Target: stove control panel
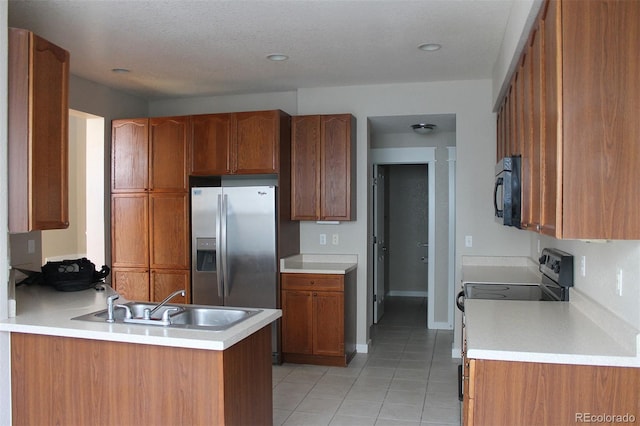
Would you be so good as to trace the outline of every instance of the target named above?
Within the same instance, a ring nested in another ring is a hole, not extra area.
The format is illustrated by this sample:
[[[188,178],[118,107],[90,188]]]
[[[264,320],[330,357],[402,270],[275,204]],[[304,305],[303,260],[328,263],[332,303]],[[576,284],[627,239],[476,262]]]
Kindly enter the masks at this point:
[[[539,270],[545,275],[550,278],[562,287],[569,287],[573,286],[574,271],[573,262],[573,256],[563,251],[550,248],[544,248],[539,259]]]

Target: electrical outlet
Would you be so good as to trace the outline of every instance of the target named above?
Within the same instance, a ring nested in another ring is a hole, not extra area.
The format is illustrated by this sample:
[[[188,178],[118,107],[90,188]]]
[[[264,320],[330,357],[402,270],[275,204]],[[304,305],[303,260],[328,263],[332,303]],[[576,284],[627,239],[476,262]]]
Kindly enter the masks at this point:
[[[327,243],[327,238],[326,240],[327,235],[325,234],[320,234],[319,240],[319,244],[322,245],[326,245]]]
[[[466,237],[465,235],[465,247],[471,248],[473,245],[473,240],[471,235],[467,235]]]
[[[581,256],[580,261],[580,273],[582,277],[586,277],[586,256]]]
[[[335,245],[339,245],[339,234],[332,234],[332,244]]]
[[[35,253],[35,241],[33,240],[28,240],[27,242],[28,250],[28,254],[32,254]]]
[[[623,272],[621,268],[618,268],[617,271],[616,275],[617,291],[618,296],[622,296],[623,292]]]

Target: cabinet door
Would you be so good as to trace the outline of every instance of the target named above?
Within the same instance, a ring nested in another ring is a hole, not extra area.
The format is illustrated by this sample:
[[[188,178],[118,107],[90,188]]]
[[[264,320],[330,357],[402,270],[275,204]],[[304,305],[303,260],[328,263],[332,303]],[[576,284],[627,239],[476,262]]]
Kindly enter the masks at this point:
[[[512,89],[509,93],[509,103],[511,123],[510,130],[509,143],[507,155],[510,156],[522,154],[518,150],[519,121],[518,108],[518,91],[516,77],[517,79],[517,72],[513,78],[511,84]]]
[[[282,350],[287,353],[306,354],[312,354],[313,348],[313,297],[311,292],[307,291],[294,291],[284,290],[282,293],[282,308],[283,312],[282,327]]]
[[[560,86],[561,64],[559,56],[560,52],[560,3],[556,0],[551,0],[545,5],[546,9],[543,13],[541,23],[543,30],[543,51],[544,63],[542,71],[543,89],[543,130],[541,136],[541,218],[541,233],[555,237],[562,237],[562,216],[561,203],[562,189],[558,171],[559,167],[558,148],[561,143],[560,115],[561,109]]]
[[[235,113],[236,123],[236,137],[234,144],[232,163],[232,172],[249,174],[277,173],[278,169],[280,128],[279,124],[280,111],[259,111],[257,112],[249,112]]]
[[[148,144],[148,119],[123,119],[112,121],[112,145],[111,184],[112,192],[132,192],[143,191],[149,189]]]
[[[321,125],[321,138],[322,142],[320,155],[321,169],[321,220],[353,220],[355,211],[355,190],[352,195],[352,179],[354,179],[355,163],[355,118],[348,114],[346,115],[322,116]]]
[[[190,303],[190,283],[189,279],[190,275],[189,270],[170,270],[152,269],[150,277],[150,295],[151,301],[158,302],[163,300],[172,293],[179,290],[185,290],[185,297],[177,296],[171,299],[170,303]]]
[[[292,138],[291,157],[292,171],[291,176],[292,208],[292,220],[318,220],[320,216],[320,119],[320,115],[311,115],[309,116],[298,116],[292,118]]]
[[[591,0],[586,2],[562,1],[562,127],[562,238],[609,239],[640,239],[640,191],[636,188],[640,178],[640,61],[638,41],[640,37],[640,1]]]
[[[63,229],[69,227],[68,204],[68,106],[69,52],[26,30],[10,28],[8,48],[8,152],[9,232],[28,232],[32,230]]]
[[[148,268],[149,264],[148,215],[149,210],[148,203],[148,195],[144,193],[134,193],[130,194],[112,194],[111,214],[112,218],[112,265],[114,269],[120,267],[129,267]]]
[[[530,170],[531,176],[530,195],[529,199],[530,205],[530,213],[529,222],[532,226],[533,230],[540,231],[541,203],[541,135],[543,128],[542,113],[543,115],[542,92],[542,29],[540,25],[533,33],[530,45],[530,54],[528,55],[531,65],[530,93],[531,99],[531,112],[529,116],[531,120],[531,127],[530,146],[527,151],[530,158]]]
[[[112,272],[111,280],[113,288],[122,296],[128,300],[137,301],[150,301],[149,280],[149,269],[129,268],[114,268]]]
[[[344,355],[344,294],[341,292],[327,292],[319,291],[313,293],[313,353],[317,355],[340,356]]]
[[[189,260],[189,201],[187,193],[150,193],[149,198],[149,205],[150,217],[149,221],[150,263],[150,268],[188,269],[190,265]]]
[[[188,191],[188,178],[187,161],[188,157],[190,128],[189,117],[184,117],[154,118],[150,119],[149,148],[150,152],[149,165],[149,188],[154,191]]]
[[[192,142],[191,157],[191,174],[204,176],[211,175],[215,176],[220,175],[225,175],[231,173],[230,164],[230,155],[231,139],[234,129],[233,125],[232,114],[210,114],[192,116],[191,127],[192,125],[192,133],[191,138]]]
[[[69,53],[44,39],[33,34],[32,63],[32,139],[32,180],[31,195],[33,229],[56,229],[67,228],[69,224],[68,209],[68,99]]]

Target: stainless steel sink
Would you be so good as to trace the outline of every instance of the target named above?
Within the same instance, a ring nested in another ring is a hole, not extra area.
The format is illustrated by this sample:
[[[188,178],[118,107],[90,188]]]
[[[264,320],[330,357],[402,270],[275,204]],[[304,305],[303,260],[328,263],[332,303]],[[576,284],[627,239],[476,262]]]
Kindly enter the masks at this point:
[[[130,302],[123,304],[131,310],[131,318],[126,318],[126,309],[121,307],[114,310],[115,323],[129,323],[183,329],[195,329],[215,331],[223,331],[261,312],[261,309],[241,308],[230,308],[198,305],[168,304],[159,309],[148,319],[144,319],[144,313],[145,309],[151,310],[158,305],[146,302]],[[72,318],[72,320],[79,320],[95,322],[107,322],[107,309]],[[170,310],[169,314],[163,317],[164,312]]]

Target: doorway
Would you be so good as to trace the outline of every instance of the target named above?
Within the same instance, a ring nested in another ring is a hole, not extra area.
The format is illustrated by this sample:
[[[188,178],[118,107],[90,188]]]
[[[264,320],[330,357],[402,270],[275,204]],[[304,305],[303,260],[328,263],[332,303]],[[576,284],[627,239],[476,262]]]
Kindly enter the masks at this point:
[[[428,241],[429,237],[428,226],[428,209],[429,205],[428,188],[428,164],[391,164],[389,165],[376,165],[376,185],[374,217],[376,238],[380,241],[380,252],[376,258],[378,271],[376,276],[384,275],[379,281],[380,288],[376,295],[375,322],[379,322],[387,311],[388,304],[392,299],[396,301],[400,298],[410,298],[409,303],[425,304],[428,293]],[[426,311],[421,323],[426,327],[427,321]]]
[[[105,174],[104,170],[105,158],[104,118],[74,110],[69,110],[69,212],[70,226],[66,229],[49,231],[41,233],[41,250],[42,264],[49,260],[57,260],[86,257],[99,266],[105,264],[105,227],[106,221],[104,203]]]
[[[374,323],[378,323],[384,315],[386,299],[390,297],[411,297],[426,298],[431,303],[428,296],[433,293],[435,271],[434,267],[435,207],[435,147],[426,148],[372,149],[373,165],[373,268],[374,288],[373,303]],[[428,309],[425,321],[425,327],[434,328],[433,309]]]

